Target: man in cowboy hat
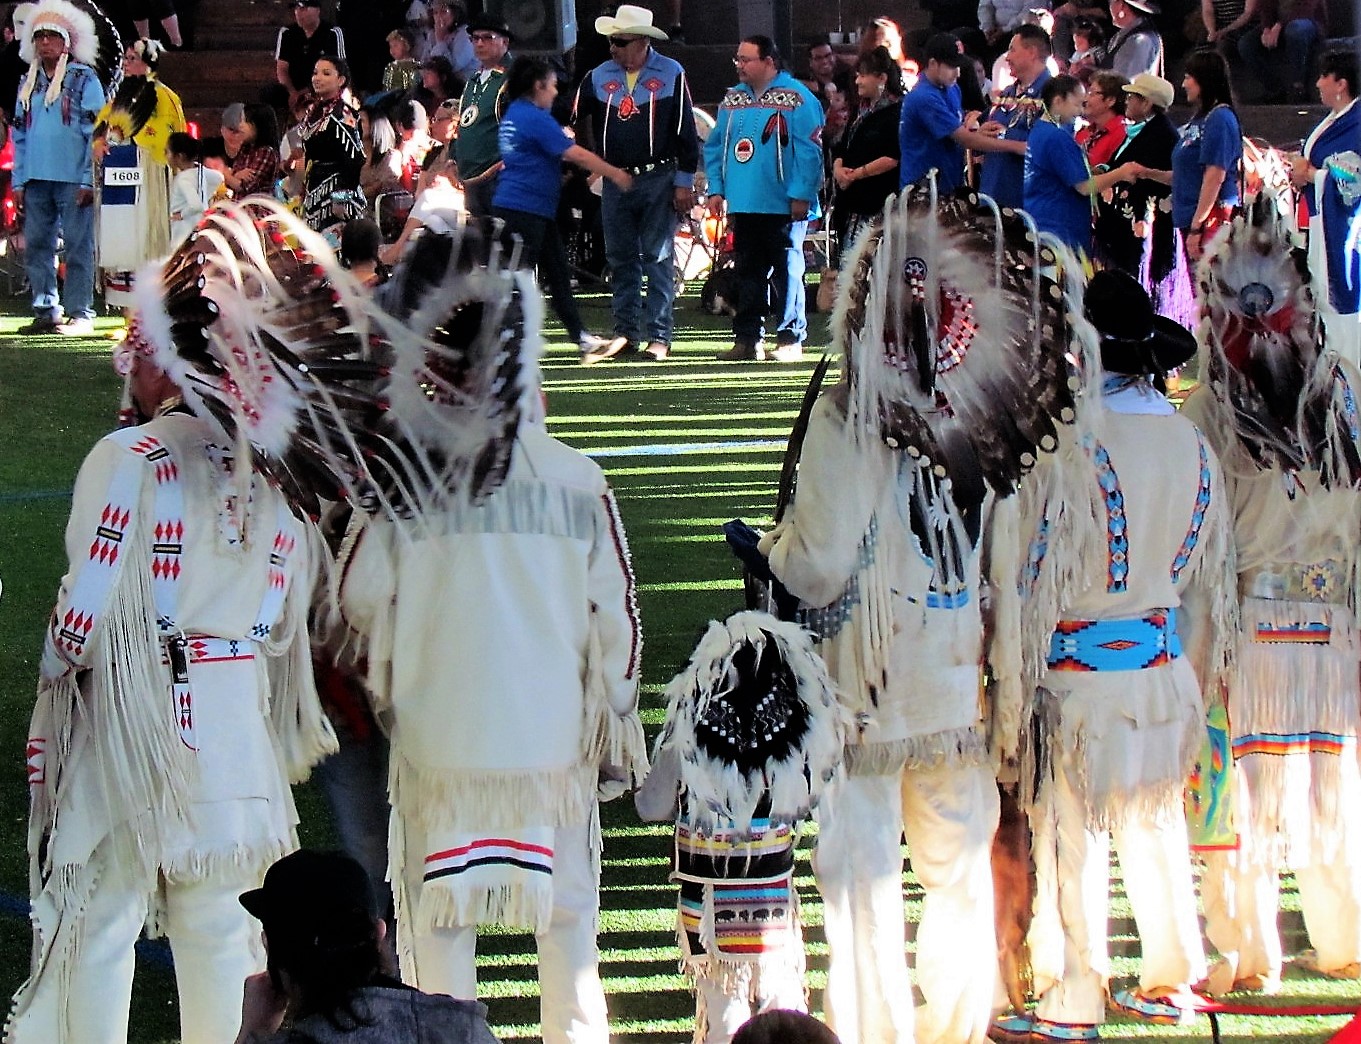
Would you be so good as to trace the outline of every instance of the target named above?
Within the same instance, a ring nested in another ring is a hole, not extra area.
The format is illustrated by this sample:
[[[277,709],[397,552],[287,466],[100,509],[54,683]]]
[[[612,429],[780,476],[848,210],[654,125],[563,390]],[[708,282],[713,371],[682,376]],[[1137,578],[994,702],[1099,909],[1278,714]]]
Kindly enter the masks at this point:
[[[105,92],[93,68],[99,46],[91,16],[65,0],[42,0],[24,22],[21,56],[31,63],[18,91],[12,135],[14,146],[13,183],[15,206],[25,216],[25,266],[31,289],[34,319],[18,333],[85,335],[93,334],[94,241],[93,226],[93,160],[91,144],[96,117],[105,102]],[[57,281],[57,245],[59,233],[66,247],[65,321]]]
[[[1163,375],[1195,354],[1195,338],[1155,312],[1139,282],[1123,272],[1103,271],[1090,279],[1085,312],[1098,333],[1104,379],[1100,418],[1055,465],[1065,472],[1044,512],[1030,537],[1034,567],[1071,570],[1036,697],[1043,770],[1033,812],[1038,895],[1057,898],[1036,911],[1039,922],[1063,930],[1062,965],[1035,971],[1052,981],[1034,1012],[995,1020],[991,1038],[1006,1041],[1095,1041],[1106,1010],[1109,845],[1114,839],[1141,939],[1139,986],[1109,998],[1114,1008],[1154,1022],[1177,1023],[1189,1001],[1189,986],[1205,974],[1182,793],[1205,736],[1202,691],[1216,691],[1226,671],[1236,596],[1231,567],[1231,510],[1218,461],[1203,435],[1173,407],[1160,390]],[[1050,522],[1075,509],[1086,520],[1066,534]]]
[[[468,24],[468,33],[479,68],[466,82],[458,107],[458,131],[453,148],[469,212],[476,218],[488,218],[491,213],[491,202],[501,164],[497,129],[505,106],[501,92],[505,81],[509,45],[513,37],[504,20],[490,15],[479,15]]]
[[[1093,240],[1097,253],[1108,265],[1147,280],[1146,289],[1155,294],[1175,267],[1176,251],[1170,212],[1157,205],[1170,194],[1170,188],[1147,177],[1113,186],[1110,198],[1098,198]],[[1121,89],[1125,95],[1126,137],[1110,160],[1110,164],[1134,163],[1156,170],[1170,169],[1171,153],[1177,141],[1177,132],[1166,114],[1174,99],[1174,85],[1151,73],[1141,73]],[[1145,244],[1152,240],[1148,272],[1143,271]]]
[[[674,236],[679,216],[694,206],[693,181],[700,156],[687,76],[678,62],[655,51],[651,41],[668,39],[654,24],[650,9],[623,3],[615,14],[596,19],[596,31],[608,39],[611,58],[588,73],[578,89],[573,109],[583,144],[633,176],[633,189],[626,194],[607,181],[603,189],[601,212],[607,260],[610,264],[614,337],[598,350],[583,354],[582,363],[591,363],[640,345],[644,357],[660,361],[670,355],[675,287],[672,258]]]
[[[1161,10],[1153,0],[1109,0],[1109,13],[1117,32],[1105,47],[1100,65],[1118,72],[1131,81],[1142,72],[1162,77],[1164,69],[1163,40],[1151,17]]]

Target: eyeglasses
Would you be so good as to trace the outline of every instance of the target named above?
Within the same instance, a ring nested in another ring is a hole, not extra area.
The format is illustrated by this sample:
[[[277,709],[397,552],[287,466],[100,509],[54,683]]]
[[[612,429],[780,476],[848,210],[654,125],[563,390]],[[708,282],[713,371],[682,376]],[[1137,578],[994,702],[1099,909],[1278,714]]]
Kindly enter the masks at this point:
[[[489,42],[497,39],[497,34],[489,32],[477,32],[469,35],[470,40],[474,42]]]
[[[609,43],[612,48],[624,48],[643,38],[640,37],[630,38],[615,36],[609,37]]]
[[[736,55],[732,60],[734,65],[740,68],[750,63],[763,61],[764,59],[760,56],[750,56]]]

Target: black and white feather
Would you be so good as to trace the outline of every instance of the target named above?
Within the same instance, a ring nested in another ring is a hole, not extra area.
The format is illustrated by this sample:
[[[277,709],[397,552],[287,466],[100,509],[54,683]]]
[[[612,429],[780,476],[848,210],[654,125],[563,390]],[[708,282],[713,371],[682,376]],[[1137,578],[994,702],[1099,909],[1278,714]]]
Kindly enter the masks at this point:
[[[1042,453],[1057,449],[1059,425],[1073,423],[1082,349],[1069,343],[1078,339],[1056,271],[1073,271],[1077,265],[1057,241],[1039,235],[1023,214],[1001,211],[986,197],[970,192],[941,197],[930,178],[893,197],[857,243],[848,261],[833,323],[834,342],[844,354],[849,386],[848,415],[856,430],[909,453],[938,481],[947,482],[955,503],[964,511],[981,503],[989,490],[1002,497],[1011,494]]]
[[[842,766],[849,717],[838,702],[825,665],[813,648],[811,636],[797,625],[758,611],[745,611],[709,625],[685,668],[668,684],[666,726],[657,741],[658,749],[669,744],[679,756],[683,806],[690,828],[710,836],[722,830],[746,836],[759,806],[768,798],[771,823],[794,826],[807,817]]]

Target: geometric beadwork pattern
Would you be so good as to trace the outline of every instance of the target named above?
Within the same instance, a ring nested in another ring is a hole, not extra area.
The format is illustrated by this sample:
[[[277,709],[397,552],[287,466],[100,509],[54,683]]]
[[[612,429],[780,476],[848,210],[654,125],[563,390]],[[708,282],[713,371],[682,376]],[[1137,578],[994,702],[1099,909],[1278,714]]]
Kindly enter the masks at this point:
[[[1064,620],[1059,622],[1052,637],[1047,661],[1050,670],[1091,672],[1143,670],[1163,665],[1180,656],[1182,651],[1178,634],[1175,609],[1156,609],[1140,617],[1103,620]]]
[[[1186,534],[1171,567],[1171,579],[1175,583],[1191,557],[1198,540],[1211,500],[1211,473],[1206,443],[1200,431],[1196,430],[1199,454],[1199,484],[1191,521]]]

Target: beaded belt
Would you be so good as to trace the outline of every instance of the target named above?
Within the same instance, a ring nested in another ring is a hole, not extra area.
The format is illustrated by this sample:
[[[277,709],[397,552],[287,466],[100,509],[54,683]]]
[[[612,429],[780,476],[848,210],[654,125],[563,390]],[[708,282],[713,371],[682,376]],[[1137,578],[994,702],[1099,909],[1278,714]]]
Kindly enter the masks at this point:
[[[656,171],[669,170],[674,170],[676,166],[676,161],[671,159],[658,161],[636,166],[628,166],[620,168],[631,176],[638,176]]]
[[[1182,650],[1177,630],[1175,609],[1155,609],[1141,617],[1100,620],[1061,620],[1052,636],[1047,662],[1050,670],[1095,672],[1144,670],[1162,665],[1181,656]]]
[[[165,662],[173,663],[176,652],[180,652],[188,663],[203,663],[253,660],[256,655],[256,642],[242,638],[229,639],[197,634],[172,634],[163,637]]]

